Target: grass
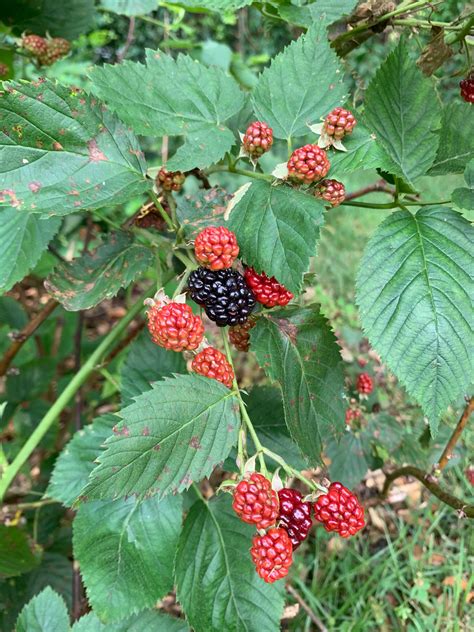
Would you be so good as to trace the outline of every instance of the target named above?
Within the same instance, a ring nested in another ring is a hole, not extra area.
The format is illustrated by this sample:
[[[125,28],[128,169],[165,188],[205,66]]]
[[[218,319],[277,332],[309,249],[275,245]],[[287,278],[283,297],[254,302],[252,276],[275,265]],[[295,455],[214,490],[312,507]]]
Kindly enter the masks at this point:
[[[390,508],[384,517],[386,526],[383,533],[371,526],[358,537],[342,543],[320,529],[309,543],[304,558],[297,554],[297,567],[292,579],[295,588],[329,631],[348,632],[366,632],[370,630],[422,631],[433,630],[461,631],[471,629],[473,622],[466,596],[473,590],[472,564],[474,558],[469,556],[470,525],[465,521],[460,521],[454,511],[431,502],[424,507],[412,512],[410,522]],[[287,629],[297,632],[310,632],[311,620],[301,611]]]

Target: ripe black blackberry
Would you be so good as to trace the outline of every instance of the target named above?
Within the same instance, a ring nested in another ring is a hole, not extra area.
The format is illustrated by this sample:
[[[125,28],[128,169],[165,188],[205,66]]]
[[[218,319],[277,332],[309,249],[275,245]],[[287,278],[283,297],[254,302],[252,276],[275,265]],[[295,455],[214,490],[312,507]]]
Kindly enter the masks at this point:
[[[230,268],[216,271],[201,267],[191,273],[188,284],[192,299],[198,304],[203,306],[208,317],[220,327],[237,325],[246,322],[256,303],[254,295],[247,285],[243,276],[237,271]]]

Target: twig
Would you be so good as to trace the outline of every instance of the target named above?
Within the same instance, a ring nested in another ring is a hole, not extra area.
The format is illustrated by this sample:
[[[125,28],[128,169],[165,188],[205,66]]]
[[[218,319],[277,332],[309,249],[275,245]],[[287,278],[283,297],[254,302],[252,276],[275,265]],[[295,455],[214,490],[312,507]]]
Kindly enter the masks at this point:
[[[468,422],[471,415],[474,410],[474,397],[471,397],[467,403],[465,408],[441,456],[438,464],[435,469],[440,471],[444,469],[451,458],[456,444]]]
[[[211,189],[212,187],[208,178],[205,173],[198,168],[194,168],[188,172],[187,173],[187,174],[195,176],[197,179],[201,181],[204,189]]]
[[[28,339],[30,338],[39,327],[43,323],[59,304],[55,299],[50,299],[43,308],[19,333],[15,335],[15,340],[6,351],[0,361],[0,377],[4,375],[14,358]]]
[[[135,16],[131,16],[129,23],[129,27],[126,40],[124,45],[122,49],[117,53],[117,61],[118,63],[122,62],[128,51],[128,50],[134,39],[135,25]]]
[[[369,185],[345,196],[345,200],[347,201],[361,197],[366,195],[372,192],[385,192],[393,195],[394,192],[388,187],[386,186],[385,181],[382,179],[377,182],[371,185]]]
[[[321,620],[317,616],[306,602],[296,590],[289,584],[287,584],[286,587],[287,592],[294,598],[305,611],[312,621],[321,632],[328,632],[328,630]]]
[[[110,354],[106,357],[101,365],[102,367],[108,364],[124,349],[132,342],[145,326],[145,321],[141,320],[138,324],[134,326],[123,340],[112,350]]]
[[[410,465],[399,468],[392,472],[386,475],[386,478],[382,492],[382,497],[386,499],[391,484],[398,478],[404,476],[412,476],[418,480],[434,495],[446,504],[457,510],[464,516],[470,518],[474,518],[474,505],[467,505],[461,500],[453,496],[441,488],[437,482],[435,477],[416,467]]]

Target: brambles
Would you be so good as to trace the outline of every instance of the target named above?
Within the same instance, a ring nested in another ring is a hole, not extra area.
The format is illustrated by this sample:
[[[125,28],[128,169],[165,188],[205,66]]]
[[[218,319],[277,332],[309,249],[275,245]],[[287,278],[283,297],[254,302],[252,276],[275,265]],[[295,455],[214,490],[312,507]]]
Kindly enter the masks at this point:
[[[261,474],[254,472],[248,478],[239,482],[234,491],[232,507],[241,520],[247,523],[256,525],[257,529],[266,529],[275,524],[278,516],[279,503],[277,493],[271,488],[271,482]]]
[[[314,192],[315,196],[329,202],[334,207],[338,206],[345,200],[345,188],[343,184],[336,180],[326,179],[317,184]]]
[[[202,341],[204,333],[204,326],[200,317],[193,314],[190,306],[183,303],[170,302],[164,305],[157,303],[150,308],[147,312],[148,328],[152,337],[153,342],[158,345],[170,350],[178,352],[185,350],[192,350],[197,348]]]
[[[311,514],[311,503],[303,501],[301,493],[297,490],[289,488],[284,488],[278,491],[279,503],[279,526],[283,528],[287,531],[292,543],[294,551],[307,538],[312,525]]]
[[[324,528],[330,532],[335,531],[344,538],[354,535],[365,526],[364,513],[364,509],[360,504],[356,496],[339,482],[334,482],[330,486],[327,494],[321,495],[313,505],[315,519],[323,524]]]
[[[296,183],[309,184],[326,176],[330,168],[330,163],[325,150],[313,144],[308,144],[295,150],[292,154],[287,164],[289,178]]]
[[[238,350],[245,352],[249,351],[250,343],[250,330],[256,325],[256,321],[254,318],[250,317],[245,323],[238,325],[229,328],[229,337],[230,341],[234,346]]]
[[[358,376],[356,384],[356,388],[359,393],[364,395],[368,395],[372,392],[373,388],[373,381],[371,377],[368,373],[362,373]]]
[[[226,228],[212,226],[206,228],[197,235],[194,248],[197,261],[203,266],[207,267],[212,270],[219,270],[231,267],[240,252],[235,234]]]
[[[253,268],[247,267],[244,272],[245,279],[248,285],[251,289],[257,301],[266,307],[270,308],[277,305],[285,307],[293,297],[293,294],[290,292],[273,277],[269,278],[265,273],[258,274]]]
[[[341,140],[347,135],[351,134],[356,124],[356,119],[350,111],[340,107],[336,107],[331,113],[326,116],[324,123],[323,130],[325,134],[337,140]]]
[[[272,583],[286,576],[292,563],[292,544],[288,534],[285,529],[279,528],[272,528],[265,535],[261,536],[258,535],[254,536],[251,549],[251,555],[258,574],[265,582]]]
[[[188,285],[192,299],[198,304],[203,306],[208,317],[220,327],[237,325],[245,323],[255,306],[255,297],[242,276],[237,270],[228,269],[214,271],[201,267],[192,272],[189,278]]]
[[[169,171],[163,166],[158,173],[156,180],[157,185],[167,192],[174,191],[180,191],[185,181],[186,177],[183,172],[177,171],[175,172]]]
[[[212,347],[206,347],[193,358],[192,365],[192,370],[201,375],[217,380],[229,388],[231,388],[234,380],[234,373],[232,368],[224,354],[217,349]]]
[[[460,82],[460,92],[461,96],[466,102],[470,103],[474,103],[474,72]]]
[[[273,143],[273,133],[271,128],[264,122],[256,121],[249,125],[242,139],[242,145],[245,152],[247,154],[253,159],[257,159],[266,152],[269,151]]]

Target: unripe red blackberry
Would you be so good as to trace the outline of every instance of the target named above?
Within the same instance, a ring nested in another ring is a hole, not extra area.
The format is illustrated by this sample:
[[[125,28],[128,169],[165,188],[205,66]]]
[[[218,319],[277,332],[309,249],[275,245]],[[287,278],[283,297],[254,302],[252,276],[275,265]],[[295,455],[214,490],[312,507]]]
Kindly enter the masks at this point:
[[[360,409],[349,408],[346,410],[345,417],[345,422],[348,426],[349,425],[354,421],[360,419],[361,415],[361,413]]]
[[[371,377],[368,373],[360,373],[357,379],[356,386],[357,391],[361,394],[367,395],[371,393],[373,389],[373,381]]]
[[[231,365],[227,360],[226,356],[217,349],[212,347],[206,347],[195,356],[192,362],[192,370],[201,375],[217,380],[229,388],[233,386],[234,373]]]
[[[364,509],[360,504],[356,496],[339,482],[334,482],[330,486],[327,494],[319,496],[313,507],[316,520],[322,523],[327,532],[335,531],[345,538],[353,535],[365,526],[364,513]]]
[[[249,267],[244,270],[245,281],[252,291],[257,301],[266,307],[270,308],[277,305],[284,306],[288,304],[293,298],[293,294],[282,285],[273,277],[269,278],[265,273],[258,274],[253,268]]]
[[[470,103],[474,103],[474,70],[465,79],[460,82],[460,92],[461,96],[466,102]]]
[[[159,172],[157,176],[156,181],[157,185],[161,186],[163,190],[168,191],[180,191],[185,180],[185,174],[179,171],[173,172],[169,171],[164,167],[162,167]]]
[[[250,317],[245,323],[238,325],[229,328],[229,338],[234,347],[240,351],[247,352],[250,346],[250,330],[256,325],[256,321],[254,318]]]
[[[257,159],[266,152],[269,151],[273,143],[273,130],[264,122],[257,121],[250,124],[242,140],[243,149],[252,159]]]
[[[314,191],[314,195],[330,203],[333,208],[341,204],[345,198],[345,188],[343,184],[336,180],[326,179],[318,183]]]
[[[326,176],[330,168],[330,164],[325,150],[314,144],[308,144],[295,150],[292,154],[287,164],[288,176],[292,181],[305,184],[309,184]]]
[[[200,317],[194,314],[189,306],[184,303],[171,302],[164,305],[156,304],[147,311],[148,327],[154,343],[164,348],[178,352],[185,350],[193,350],[197,348],[202,341],[204,334],[204,326]]]
[[[34,56],[38,57],[46,53],[48,48],[46,39],[38,35],[33,34],[24,36],[21,41],[21,47],[25,50],[33,54]]]
[[[40,54],[38,58],[40,63],[45,66],[49,66],[53,64],[57,61],[65,56],[70,52],[71,46],[70,42],[63,38],[55,38],[48,40],[46,40],[47,48],[45,52]]]
[[[272,583],[286,576],[293,561],[292,554],[293,549],[291,541],[285,529],[279,528],[272,528],[263,536],[258,535],[254,536],[250,552],[258,574],[266,583]]]
[[[198,262],[202,265],[212,270],[219,270],[231,267],[239,252],[239,248],[235,234],[225,227],[219,226],[210,226],[201,231],[197,236],[195,240],[195,255]]]
[[[0,62],[0,79],[4,78],[5,77],[9,74],[9,66],[5,64]]]
[[[333,137],[337,140],[341,140],[345,136],[351,134],[357,122],[355,118],[351,112],[341,107],[337,107],[326,116],[323,127],[324,132],[329,136]]]
[[[232,507],[241,520],[249,524],[255,524],[258,529],[266,529],[275,524],[278,516],[279,504],[277,493],[271,488],[271,481],[258,472],[253,472],[249,477],[241,480],[234,490],[234,497]]]
[[[307,537],[312,524],[311,515],[311,506],[309,502],[303,502],[301,493],[297,490],[289,488],[283,488],[278,492],[279,500],[279,526],[285,529],[290,537],[294,551]]]

